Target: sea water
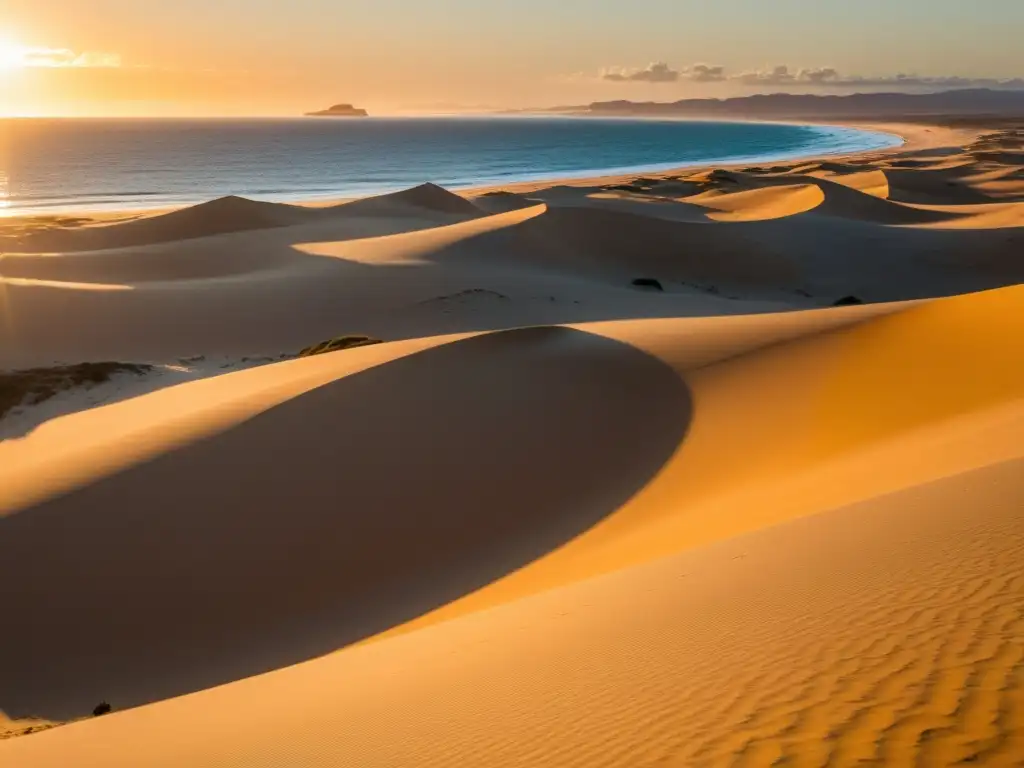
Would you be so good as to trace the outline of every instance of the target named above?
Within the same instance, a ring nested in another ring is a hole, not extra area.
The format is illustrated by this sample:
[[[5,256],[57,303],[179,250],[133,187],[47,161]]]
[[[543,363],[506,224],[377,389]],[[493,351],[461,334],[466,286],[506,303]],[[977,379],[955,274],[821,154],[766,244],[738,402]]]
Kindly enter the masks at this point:
[[[0,119],[0,215],[133,208],[155,208],[199,202],[230,194],[273,202],[356,197],[404,189],[428,181],[453,189],[635,170],[639,172],[722,163],[764,163],[814,155],[851,152],[899,145],[898,136],[843,127],[784,124],[572,117],[439,117],[433,118],[171,119]]]

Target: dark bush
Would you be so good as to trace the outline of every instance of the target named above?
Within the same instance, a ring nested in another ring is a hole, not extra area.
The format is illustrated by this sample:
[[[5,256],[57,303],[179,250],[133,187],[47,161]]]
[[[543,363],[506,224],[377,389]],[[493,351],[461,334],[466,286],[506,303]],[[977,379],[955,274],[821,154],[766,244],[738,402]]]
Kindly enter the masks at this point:
[[[845,306],[860,305],[865,303],[863,300],[856,296],[852,295],[848,295],[837,300],[833,304],[833,306]]]
[[[101,701],[92,711],[93,716],[101,716],[110,713],[112,710],[112,706],[105,701]]]
[[[46,368],[39,368],[5,372],[0,372],[0,417],[4,416],[8,411],[24,403],[37,404],[48,400],[59,392],[81,385],[95,385],[109,380],[113,375],[121,373],[144,374],[152,369],[151,365],[113,362],[96,362]]]
[[[383,343],[381,340],[365,336],[351,335],[346,335],[333,338],[311,346],[301,350],[298,354],[299,357],[305,357],[317,355],[353,348]]]
[[[642,288],[651,289],[658,291],[663,291],[664,289],[659,280],[652,278],[637,278],[632,281],[633,286]]]
[[[647,192],[649,188],[633,183],[625,183],[621,184],[609,185],[603,188],[609,191],[623,191],[633,193],[642,193]]]

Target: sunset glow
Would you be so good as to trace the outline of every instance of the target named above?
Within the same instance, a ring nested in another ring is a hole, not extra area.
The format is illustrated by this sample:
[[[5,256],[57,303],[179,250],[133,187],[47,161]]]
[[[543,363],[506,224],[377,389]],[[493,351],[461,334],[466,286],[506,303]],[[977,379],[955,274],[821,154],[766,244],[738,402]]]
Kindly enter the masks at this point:
[[[0,70],[11,70],[23,66],[25,58],[25,54],[28,49],[8,39],[0,37]]]
[[[0,0],[0,768],[667,768],[1024,765],[1024,0]]]
[[[4,0],[0,23],[0,113],[51,115],[296,115],[334,103],[357,103],[375,114],[458,113],[579,104],[609,100],[666,101],[688,98],[724,98],[776,91],[843,94],[861,90],[918,90],[954,87],[1006,87],[1024,72],[1017,31],[1024,25],[1024,4],[1016,0],[992,0],[985,15],[962,3],[903,0],[895,14],[890,0],[824,0],[808,15],[805,0],[740,0],[727,4],[650,0],[642,14],[623,13],[621,2],[597,0],[581,5],[522,0],[514,6],[459,0],[418,3],[407,0],[295,0],[288,2],[210,3],[206,0],[94,0],[83,14],[81,0]],[[878,13],[889,20],[881,32],[873,20]],[[990,23],[997,5],[1001,24]],[[856,41],[876,40],[870,48]]]

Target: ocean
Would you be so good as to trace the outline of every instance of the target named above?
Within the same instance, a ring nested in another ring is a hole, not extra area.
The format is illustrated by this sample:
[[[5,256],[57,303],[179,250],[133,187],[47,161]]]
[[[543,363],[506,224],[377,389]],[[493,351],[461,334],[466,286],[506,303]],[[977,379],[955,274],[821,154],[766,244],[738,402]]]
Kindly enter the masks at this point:
[[[67,211],[164,207],[199,202],[230,194],[275,202],[355,197],[398,190],[429,181],[454,189],[547,178],[580,177],[619,171],[649,171],[726,162],[763,163],[813,155],[897,146],[901,140],[891,135],[845,128],[776,124],[556,117],[448,117],[444,118],[161,119],[0,119],[0,215],[62,213]]]

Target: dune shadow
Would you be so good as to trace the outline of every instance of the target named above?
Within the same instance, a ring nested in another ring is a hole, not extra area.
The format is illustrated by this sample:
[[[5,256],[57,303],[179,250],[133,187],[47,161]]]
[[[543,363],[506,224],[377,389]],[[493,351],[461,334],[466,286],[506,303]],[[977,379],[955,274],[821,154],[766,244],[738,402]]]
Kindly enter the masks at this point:
[[[323,655],[422,615],[516,570],[569,541],[611,514],[649,482],[683,441],[692,412],[688,389],[671,367],[631,346],[583,331],[546,327],[498,332],[437,347],[340,379],[281,404],[222,433],[185,446],[0,521],[0,594],[5,610],[0,637],[0,709],[11,715],[65,719],[87,713],[102,699],[120,709],[191,692]]]
[[[749,262],[747,242],[730,242],[708,258],[676,222],[620,217],[602,225],[603,213],[559,211],[526,221],[508,222],[494,229],[450,231],[452,237],[409,260],[374,262],[347,255],[360,244],[337,239],[339,231],[292,227],[200,239],[140,253],[124,250],[41,258],[15,258],[4,265],[4,276],[30,282],[0,286],[0,367],[15,369],[99,360],[162,363],[203,354],[237,356],[276,356],[340,334],[361,333],[389,340],[456,332],[634,317],[687,315],[687,299],[668,294],[638,302],[630,280],[648,272],[662,280],[721,273],[741,274],[721,253]],[[426,303],[477,289],[508,296],[498,315],[479,305],[449,307],[450,313],[425,311]],[[133,285],[131,290],[71,290],[58,284],[98,282]],[[645,247],[638,252],[636,238],[617,231],[623,220],[643,230]],[[316,255],[310,245],[345,242],[337,255]],[[605,299],[615,292],[626,306],[610,306]],[[589,300],[594,288],[601,292],[601,300]],[[54,322],[61,317],[75,317],[75,323]]]
[[[414,231],[436,225],[438,216],[450,223],[480,217],[487,214],[460,196],[430,183],[403,191],[320,207],[311,207],[263,201],[231,195],[161,213],[123,217],[106,222],[91,219],[55,216],[22,216],[0,223],[0,249],[25,254],[45,252],[86,253],[198,240],[219,236],[321,225],[335,231],[335,240],[394,233],[394,219],[405,220],[397,231]],[[423,221],[424,216],[435,221]]]
[[[787,310],[829,305],[839,296],[856,295],[874,301],[925,298],[1003,286],[1024,280],[1015,252],[1024,229],[929,230],[825,214],[823,206],[785,219],[694,223],[622,211],[555,205],[539,216],[481,226],[459,223],[426,246],[415,237],[386,245],[396,256],[378,261],[361,250],[397,222],[370,218],[370,230],[345,231],[317,224],[212,237],[135,253],[130,250],[41,258],[5,259],[5,276],[44,281],[135,283],[133,291],[69,290],[53,283],[0,285],[0,366],[12,369],[99,360],[158,363],[203,354],[278,356],[340,334],[367,334],[390,340],[475,330],[634,318]],[[901,206],[831,185],[836,195],[887,214]],[[669,291],[638,296],[631,283],[636,277],[657,278]],[[712,305],[694,299],[694,286],[725,299]],[[822,241],[842,242],[842,247],[822,249]],[[471,301],[448,300],[475,292]],[[484,300],[489,294],[502,294],[501,301]],[[316,254],[324,242],[332,253]]]

